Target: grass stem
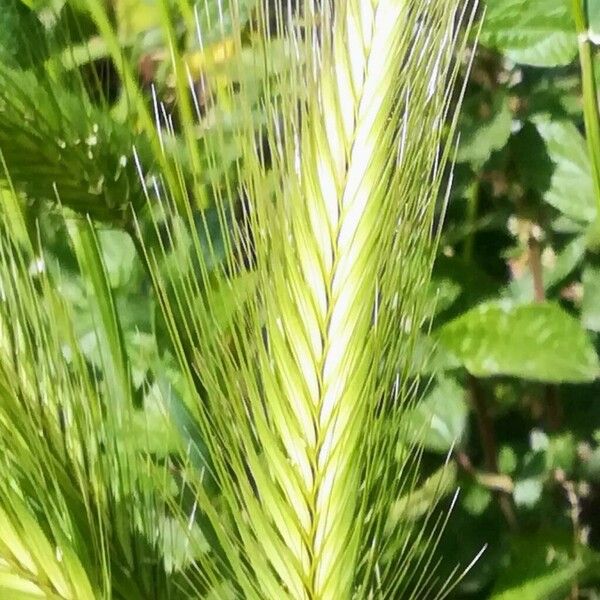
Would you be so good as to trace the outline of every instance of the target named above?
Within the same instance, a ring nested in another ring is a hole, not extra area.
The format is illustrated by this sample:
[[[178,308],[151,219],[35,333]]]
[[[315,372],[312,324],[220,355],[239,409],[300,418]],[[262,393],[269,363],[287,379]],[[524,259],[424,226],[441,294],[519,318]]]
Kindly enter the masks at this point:
[[[597,85],[595,75],[592,43],[588,35],[588,23],[582,0],[572,0],[572,12],[578,37],[579,58],[580,62],[582,82],[583,103],[584,121],[588,151],[592,169],[596,203],[600,212],[600,113],[598,107]]]

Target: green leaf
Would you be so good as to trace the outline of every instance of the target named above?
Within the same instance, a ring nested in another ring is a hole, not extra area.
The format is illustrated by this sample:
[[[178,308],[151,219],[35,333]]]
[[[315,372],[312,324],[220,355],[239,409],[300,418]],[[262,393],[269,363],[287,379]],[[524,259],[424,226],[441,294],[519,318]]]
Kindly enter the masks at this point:
[[[464,390],[457,382],[449,378],[442,378],[422,402],[412,412],[408,418],[416,433],[426,449],[436,452],[447,453],[460,439],[463,435],[467,424],[468,410],[465,400]]]
[[[86,281],[89,296],[94,317],[94,336],[101,349],[101,360],[106,375],[105,380],[113,396],[113,401],[128,405],[131,398],[132,388],[130,369],[121,323],[116,308],[115,298],[110,286],[109,276],[104,262],[95,229],[90,220],[81,222],[71,220],[67,223],[69,232],[81,271]]]
[[[457,162],[468,162],[477,167],[481,166],[489,159],[493,152],[502,148],[508,140],[511,132],[512,116],[505,96],[501,94],[496,96],[494,103],[490,110],[489,118],[482,120],[481,114],[473,114],[463,120],[467,121],[461,126],[461,141],[457,155]],[[462,113],[466,115],[480,109],[480,99],[477,97],[473,99],[471,107],[467,102]]]
[[[400,498],[392,505],[388,519],[388,528],[394,528],[399,521],[408,521],[420,518],[428,512],[438,499],[450,493],[456,489],[457,469],[455,462],[451,462],[440,468],[425,480],[420,487],[408,493]]]
[[[461,295],[461,287],[457,282],[447,277],[441,277],[437,278],[433,278],[429,286],[429,296],[430,308],[428,314],[436,315],[450,308]]]
[[[208,0],[197,4],[190,2],[196,9],[193,13],[197,19],[197,24],[193,23],[202,33],[202,39],[204,44],[214,43],[229,35],[238,27],[242,27],[250,17],[252,9],[258,4],[257,0],[237,0],[234,12],[231,3],[214,0]],[[126,38],[131,38],[145,32],[154,31],[159,40],[162,33],[160,4],[160,0],[115,0],[119,33]]]
[[[436,258],[431,285],[440,289],[441,302],[436,307],[436,314],[440,313],[440,318],[445,321],[458,315],[482,301],[493,297],[499,292],[499,287],[496,281],[492,278],[477,264],[463,260],[460,256],[447,257],[442,254]],[[456,290],[460,290],[460,294],[454,298]]]
[[[565,215],[578,221],[591,222],[596,218],[596,210],[590,164],[585,140],[571,121],[551,121],[546,117],[535,118],[535,123],[540,134],[544,140],[550,158],[554,164],[554,169],[549,188],[544,191],[544,200]]]
[[[560,469],[568,475],[572,473],[577,461],[577,444],[572,432],[564,432],[566,433],[552,435],[549,439],[549,443],[546,452],[546,469],[549,474],[558,469]]]
[[[505,445],[500,448],[498,455],[498,464],[499,472],[505,474],[510,474],[514,472],[518,465],[518,460],[517,455],[514,449],[509,446]]]
[[[528,120],[522,126],[518,132],[511,136],[510,143],[510,150],[511,156],[515,163],[515,168],[519,178],[520,185],[527,191],[532,190],[542,192],[549,188],[554,167],[553,163],[548,155],[545,142],[533,123]],[[549,108],[545,106],[544,114],[549,114]]]
[[[129,430],[127,434],[131,436],[134,445],[143,451],[163,457],[178,450],[179,438],[169,414],[169,409],[165,405],[158,384],[155,384],[144,397],[143,410],[137,410],[133,413],[129,423]]]
[[[131,278],[136,257],[136,251],[131,237],[122,231],[114,230],[101,230],[97,232],[98,240],[110,285],[113,288],[125,287]]]
[[[440,328],[438,334],[441,347],[456,356],[471,373],[478,376],[506,375],[546,382],[592,382],[599,373],[598,359],[591,343],[578,321],[555,304],[547,303],[524,305],[514,305],[508,302],[496,301],[482,304]]]
[[[200,558],[203,552],[207,552],[211,549],[197,524],[193,524],[188,528],[184,528],[180,520],[164,516],[161,520],[161,533],[165,550],[165,565],[167,572],[171,573],[176,570],[181,570],[186,567],[196,558]]]
[[[43,27],[34,11],[19,0],[0,0],[0,64],[26,68],[39,63],[47,56],[47,52]]]
[[[487,0],[486,4],[487,12],[480,38],[482,45],[501,51],[513,61],[522,64],[543,67],[551,67],[570,64],[577,52],[577,42],[575,29],[570,10],[570,0],[496,0]]]
[[[210,308],[215,331],[227,332],[233,323],[235,312],[242,310],[244,303],[250,299],[256,288],[257,280],[254,272],[246,271],[226,283],[219,285],[216,289],[208,290],[208,304]]]
[[[534,477],[529,477],[531,478],[522,479],[515,482],[513,493],[513,498],[516,505],[531,508],[538,502],[542,494],[543,486],[543,482],[540,478]]]
[[[205,491],[210,494],[216,493],[218,488],[215,478],[214,467],[210,459],[208,448],[203,440],[200,428],[185,400],[176,388],[179,386],[183,387],[180,375],[171,374],[174,383],[166,376],[159,377],[157,383],[161,393],[163,406],[168,410],[169,420],[177,431],[180,439],[184,441],[192,464],[202,474],[202,481]]]
[[[468,482],[462,493],[461,500],[463,508],[470,514],[476,516],[481,515],[488,507],[493,498],[491,491],[485,487],[475,482]]]

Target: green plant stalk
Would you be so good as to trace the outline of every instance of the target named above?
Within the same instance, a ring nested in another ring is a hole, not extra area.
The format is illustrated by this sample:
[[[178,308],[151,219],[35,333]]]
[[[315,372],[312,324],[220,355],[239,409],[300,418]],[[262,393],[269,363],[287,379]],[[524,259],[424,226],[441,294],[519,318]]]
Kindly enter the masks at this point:
[[[572,12],[578,37],[579,58],[581,70],[583,94],[583,106],[585,130],[589,156],[592,168],[592,175],[594,183],[595,196],[598,212],[600,216],[600,112],[598,106],[598,95],[593,58],[593,47],[588,35],[588,24],[584,9],[584,4],[582,0],[572,0]]]

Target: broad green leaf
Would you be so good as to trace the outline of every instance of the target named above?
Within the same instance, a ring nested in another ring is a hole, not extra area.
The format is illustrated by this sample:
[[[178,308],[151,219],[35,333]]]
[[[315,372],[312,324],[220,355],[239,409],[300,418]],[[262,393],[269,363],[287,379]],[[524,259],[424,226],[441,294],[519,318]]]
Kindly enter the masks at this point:
[[[506,474],[510,474],[514,472],[518,465],[518,460],[517,455],[514,449],[511,446],[505,445],[500,448],[498,455],[498,468],[500,473]]]
[[[243,26],[249,18],[253,8],[258,4],[258,0],[238,0],[235,5],[235,13],[233,13],[231,3],[218,0],[206,0],[198,3],[185,1],[180,2],[178,6],[189,6],[186,17],[193,16],[195,20],[190,23],[193,36],[197,26],[202,35],[203,44],[212,43],[229,35],[237,27]],[[163,24],[161,19],[160,0],[116,0],[115,2],[119,32],[125,39],[153,30],[162,33],[160,28]]]
[[[413,352],[409,372],[411,376],[432,375],[436,375],[450,371],[461,367],[461,363],[455,356],[439,346],[430,334],[421,333],[417,338]]]
[[[246,271],[225,284],[221,284],[218,288],[214,289],[208,291],[208,304],[212,313],[211,317],[214,323],[215,332],[226,332],[231,327],[235,313],[242,310],[243,305],[250,299],[256,288],[257,280],[254,273],[250,271]]]
[[[482,30],[480,40],[483,45],[501,51],[509,58],[517,63],[542,67],[551,67],[570,64],[577,52],[577,42],[574,24],[570,12],[570,0],[486,0],[486,16]]]
[[[449,378],[443,378],[435,386],[427,396],[412,412],[409,417],[412,426],[426,448],[435,452],[447,453],[462,437],[466,427],[468,415],[468,408],[465,401],[465,392],[457,382]]]
[[[546,113],[561,118],[567,116],[577,119],[581,119],[582,115],[581,88],[581,81],[579,73],[575,72],[568,74],[562,72],[557,77],[557,72],[551,69],[545,69],[534,72],[538,76],[532,81],[528,80],[521,96],[527,98],[527,102],[520,106],[520,114],[529,116],[537,114]]]
[[[187,528],[184,528],[180,520],[168,517],[161,518],[160,528],[165,552],[165,567],[168,573],[185,568],[195,559],[200,559],[202,554],[209,551],[210,547],[197,524],[194,524]]]
[[[528,509],[534,508],[541,498],[545,481],[548,477],[547,451],[549,447],[549,438],[544,432],[535,429],[530,432],[529,440],[530,448],[524,455],[512,477],[514,483],[512,494],[516,506]]]
[[[482,304],[440,328],[438,332],[440,350],[444,349],[457,357],[470,372],[478,376],[506,375],[546,382],[592,382],[599,373],[598,358],[590,341],[578,321],[558,306],[550,303],[515,305],[508,302],[493,301]]]
[[[168,411],[169,421],[177,431],[180,438],[184,443],[187,449],[191,463],[198,471],[203,473],[202,480],[204,489],[210,494],[217,492],[217,486],[214,474],[214,468],[210,460],[208,448],[203,440],[198,423],[195,420],[190,408],[186,405],[186,401],[176,388],[183,387],[181,375],[172,373],[170,378],[175,381],[171,381],[165,376],[158,377],[157,383],[162,397],[162,404]]]
[[[585,233],[587,238],[586,225],[581,223],[582,222],[575,221],[564,215],[559,215],[551,221],[551,230],[559,234],[566,234],[570,235],[574,234]],[[590,247],[589,240],[586,246]]]
[[[551,121],[545,117],[535,118],[535,123],[540,134],[545,141],[548,154],[554,165],[554,171],[552,175],[549,188],[543,191],[545,201],[567,216],[578,221],[592,222],[596,216],[592,175],[585,140],[571,121]]]
[[[231,11],[232,3],[220,0],[209,0],[199,5],[203,8],[197,11],[199,21],[199,25],[202,32],[204,42],[212,42],[230,34],[237,27],[243,26],[247,22],[251,15],[253,10],[258,4],[258,0],[238,0],[235,6],[235,11]]]
[[[545,453],[546,459],[546,468],[547,472],[551,473],[557,469],[560,469],[569,475],[572,472],[577,462],[577,444],[571,431],[550,436],[548,446]]]
[[[461,135],[457,158],[457,162],[468,162],[476,167],[480,167],[489,159],[493,152],[502,148],[508,140],[511,132],[512,116],[505,95],[498,95],[491,108],[489,118],[483,120],[479,114],[469,116],[469,108],[468,103],[463,110],[465,124],[461,128]],[[480,98],[475,98],[473,109],[479,110]]]
[[[125,39],[151,29],[159,28],[160,22],[160,13],[158,1],[150,0],[118,0],[114,1],[116,17],[120,35]]]

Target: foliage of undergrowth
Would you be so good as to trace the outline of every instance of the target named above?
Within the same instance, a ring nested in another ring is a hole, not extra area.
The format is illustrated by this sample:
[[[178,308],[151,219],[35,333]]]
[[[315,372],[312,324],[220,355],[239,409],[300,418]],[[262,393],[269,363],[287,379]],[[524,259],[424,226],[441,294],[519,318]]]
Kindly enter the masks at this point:
[[[461,144],[434,276],[438,301],[431,336],[440,343],[431,358],[436,383],[419,412],[419,419],[433,417],[435,425],[428,441],[431,453],[454,452],[463,493],[449,526],[445,552],[470,552],[484,537],[490,546],[462,585],[460,597],[511,599],[597,598],[600,551],[600,388],[597,381],[600,322],[599,215],[600,204],[597,87],[600,75],[597,45],[600,40],[600,3],[593,0],[487,0],[485,17],[461,115]]]

